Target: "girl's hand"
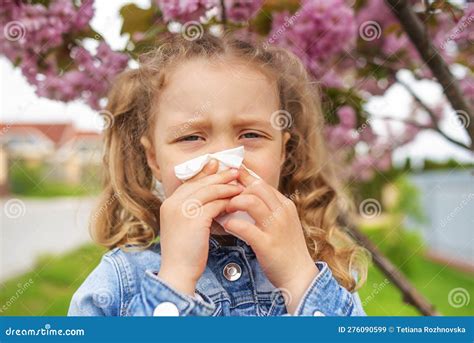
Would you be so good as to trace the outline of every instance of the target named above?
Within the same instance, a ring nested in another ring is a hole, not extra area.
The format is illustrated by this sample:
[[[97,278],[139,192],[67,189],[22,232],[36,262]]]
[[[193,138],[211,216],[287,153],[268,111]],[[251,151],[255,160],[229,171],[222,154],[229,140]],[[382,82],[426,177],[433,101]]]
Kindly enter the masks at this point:
[[[207,263],[209,246],[210,229],[213,219],[226,209],[230,197],[237,195],[243,190],[243,186],[236,184],[227,184],[237,178],[238,170],[230,169],[217,173],[218,163],[213,158],[204,168],[201,172],[178,187],[172,195],[163,202],[160,208],[160,237],[162,262],[158,276],[178,290],[193,296],[196,283],[204,271]]]
[[[238,180],[246,187],[244,191],[230,200],[226,208],[226,212],[233,212],[238,210],[247,211],[256,223],[252,224],[249,222],[237,219],[230,219],[223,225],[226,231],[244,240],[252,247],[263,270],[271,283],[282,291],[288,311],[293,313],[305,291],[319,272],[307,248],[301,224],[298,215],[296,207],[293,202],[263,180],[254,177],[241,167]]]

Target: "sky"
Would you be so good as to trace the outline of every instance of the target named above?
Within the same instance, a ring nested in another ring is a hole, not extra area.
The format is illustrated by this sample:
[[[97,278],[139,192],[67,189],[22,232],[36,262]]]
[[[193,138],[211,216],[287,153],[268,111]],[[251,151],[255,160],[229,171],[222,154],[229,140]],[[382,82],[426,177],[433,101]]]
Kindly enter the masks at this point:
[[[19,70],[14,68],[6,58],[0,56],[0,70],[1,74],[0,91],[0,122],[73,122],[78,129],[99,131],[102,126],[102,122],[98,113],[79,101],[65,103],[37,97],[33,87],[29,85]],[[447,141],[435,132],[425,132],[418,135],[414,142],[396,150],[393,157],[396,164],[400,163],[410,156],[416,164],[421,164],[424,159],[442,161],[452,158],[465,162],[474,162],[474,156],[466,150],[458,147]],[[117,0],[115,1],[99,1],[95,2],[96,13],[91,23],[92,27],[103,36],[113,49],[122,49],[127,41],[126,37],[120,36],[120,29],[122,22],[118,10],[125,4],[132,2],[143,8],[147,6],[148,0],[133,1]],[[401,86],[393,85],[383,97],[373,97],[367,105],[367,109],[374,117],[373,125],[375,130],[382,135],[386,130],[382,120],[376,120],[377,117],[386,117],[403,118],[408,115],[410,101],[410,97]],[[417,94],[429,105],[434,105],[442,96],[442,90],[438,84],[427,81],[414,81],[408,71],[400,75],[405,82],[410,84]],[[456,121],[454,111],[446,111],[446,118],[441,124],[442,129],[453,138],[469,145],[469,137]],[[397,126],[393,124],[394,131]]]

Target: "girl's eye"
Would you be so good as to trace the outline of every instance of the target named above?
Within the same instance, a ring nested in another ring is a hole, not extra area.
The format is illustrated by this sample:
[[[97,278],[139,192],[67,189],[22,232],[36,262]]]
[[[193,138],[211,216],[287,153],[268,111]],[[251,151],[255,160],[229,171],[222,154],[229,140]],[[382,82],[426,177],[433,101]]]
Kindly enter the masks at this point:
[[[190,136],[186,136],[182,138],[178,139],[178,141],[196,141],[200,138],[202,138],[202,137],[195,135],[188,135]]]
[[[257,133],[253,132],[247,132],[249,133],[244,133],[242,136],[248,135],[246,138],[256,138],[263,137],[263,136]],[[247,137],[249,136],[253,136],[252,135],[255,137]]]

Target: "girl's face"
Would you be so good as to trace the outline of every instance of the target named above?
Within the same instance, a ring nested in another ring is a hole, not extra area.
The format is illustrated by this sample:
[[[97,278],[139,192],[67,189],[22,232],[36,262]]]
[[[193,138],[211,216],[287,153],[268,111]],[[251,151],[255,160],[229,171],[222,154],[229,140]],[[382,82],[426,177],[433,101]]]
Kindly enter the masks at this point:
[[[201,58],[196,58],[180,63],[174,67],[158,97],[153,109],[154,121],[153,144],[142,138],[147,154],[148,162],[155,176],[162,184],[167,198],[183,183],[174,175],[174,166],[195,157],[208,153],[213,153],[243,145],[245,149],[244,164],[259,175],[269,184],[277,189],[279,182],[280,170],[285,158],[284,146],[290,137],[289,133],[281,131],[271,120],[272,113],[279,110],[279,97],[276,83],[255,68],[235,59],[218,61]]]

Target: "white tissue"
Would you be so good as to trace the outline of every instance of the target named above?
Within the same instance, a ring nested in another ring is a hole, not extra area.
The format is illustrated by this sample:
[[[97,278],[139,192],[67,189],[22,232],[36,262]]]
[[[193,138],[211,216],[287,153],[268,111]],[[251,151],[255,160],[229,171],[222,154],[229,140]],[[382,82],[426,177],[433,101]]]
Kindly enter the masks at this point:
[[[220,152],[202,155],[175,166],[174,169],[176,177],[183,181],[190,179],[197,174],[203,169],[207,162],[213,158],[219,161],[218,171],[220,171],[232,168],[238,169],[242,166],[253,176],[259,179],[262,178],[242,164],[244,157],[244,146],[239,146],[239,147],[221,151]],[[246,211],[238,211],[231,213],[224,213],[213,219],[223,226],[225,221],[231,218],[246,220],[254,224],[255,222],[251,216]],[[235,180],[233,183],[237,183]]]

